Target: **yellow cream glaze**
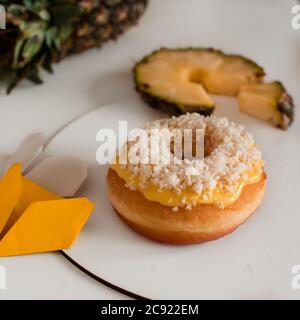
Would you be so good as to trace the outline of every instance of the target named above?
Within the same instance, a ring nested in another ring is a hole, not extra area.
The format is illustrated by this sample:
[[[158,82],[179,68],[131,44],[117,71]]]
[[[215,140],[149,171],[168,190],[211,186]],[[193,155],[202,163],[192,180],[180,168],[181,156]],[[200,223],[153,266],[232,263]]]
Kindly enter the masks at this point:
[[[233,203],[238,199],[246,185],[255,183],[259,181],[262,173],[262,162],[259,162],[253,169],[252,171],[248,171],[248,176],[247,180],[237,180],[234,184],[234,191],[230,192],[217,185],[213,190],[204,192],[200,194],[190,189],[185,189],[179,194],[174,190],[162,190],[152,183],[149,182],[145,189],[140,186],[138,177],[133,177],[131,172],[123,168],[118,164],[111,164],[111,168],[117,173],[119,177],[134,186],[136,190],[142,193],[148,201],[153,201],[161,203],[162,205],[174,207],[182,206],[182,200],[185,199],[187,205],[192,205],[193,203],[202,204],[210,204],[218,206],[227,206]]]

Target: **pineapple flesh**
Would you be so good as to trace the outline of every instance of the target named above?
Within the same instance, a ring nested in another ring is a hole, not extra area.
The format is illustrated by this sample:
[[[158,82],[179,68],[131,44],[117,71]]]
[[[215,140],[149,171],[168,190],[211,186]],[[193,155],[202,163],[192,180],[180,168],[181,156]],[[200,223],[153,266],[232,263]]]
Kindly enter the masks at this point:
[[[294,106],[292,98],[287,92],[282,84],[277,81],[261,84],[251,84],[242,86],[237,98],[241,112],[245,113],[251,116],[267,121],[271,121],[276,126],[282,129],[287,130],[292,123],[294,118]]]
[[[163,48],[147,56],[135,66],[134,73],[136,88],[142,95],[142,96],[151,106],[168,111],[174,114],[178,114],[188,112],[198,112],[204,115],[210,115],[214,109],[214,102],[208,93],[227,95],[237,95],[241,86],[250,83],[260,83],[264,75],[263,69],[251,61],[240,56],[227,55],[220,51],[213,49],[169,49]]]
[[[263,69],[254,62],[248,59],[241,56],[235,55],[226,55],[222,54],[222,62],[207,75],[203,80],[204,85],[209,92],[214,94],[232,96],[237,96],[239,91],[240,87],[245,84],[257,83],[261,83],[265,74]]]

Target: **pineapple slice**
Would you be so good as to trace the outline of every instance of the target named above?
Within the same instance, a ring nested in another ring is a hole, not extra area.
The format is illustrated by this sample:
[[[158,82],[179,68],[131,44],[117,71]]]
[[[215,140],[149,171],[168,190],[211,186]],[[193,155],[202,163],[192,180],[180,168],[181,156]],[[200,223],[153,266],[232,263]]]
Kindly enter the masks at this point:
[[[241,111],[251,116],[264,120],[270,120],[278,127],[285,130],[292,124],[294,117],[294,106],[292,97],[287,93],[282,83],[275,81],[274,82],[262,84],[243,85],[238,95],[238,100]]]
[[[258,66],[253,62],[240,56],[227,55],[215,49],[167,49],[163,48],[147,56],[134,67],[134,73],[136,88],[141,94],[144,99],[152,106],[176,114],[188,112],[198,112],[204,115],[210,115],[214,109],[214,102],[207,92],[226,95],[236,95],[241,85],[249,83],[256,83],[261,82],[264,75],[262,68]]]
[[[203,83],[207,90],[211,93],[220,95],[237,96],[239,92],[240,87],[245,84],[257,83],[261,83],[265,74],[263,69],[254,62],[248,59],[241,56],[235,55],[223,55],[222,63],[217,67],[219,68],[214,69],[203,79]]]
[[[219,54],[213,52],[209,53],[201,50],[197,50],[198,54],[196,56],[193,50],[177,50],[161,49],[146,57],[134,67],[134,72],[136,88],[141,94],[143,98],[152,106],[174,114],[179,114],[189,112],[198,112],[204,115],[210,115],[214,109],[214,103],[212,99],[198,80],[208,73],[209,69],[218,64],[221,60]]]

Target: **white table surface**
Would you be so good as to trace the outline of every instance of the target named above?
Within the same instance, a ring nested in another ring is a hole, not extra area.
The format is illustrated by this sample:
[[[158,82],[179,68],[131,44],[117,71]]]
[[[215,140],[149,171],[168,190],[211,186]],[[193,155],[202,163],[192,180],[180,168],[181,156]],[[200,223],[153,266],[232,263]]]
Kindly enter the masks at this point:
[[[55,75],[43,75],[46,83],[40,87],[25,83],[8,96],[0,92],[0,153],[11,153],[26,135],[40,130],[48,139],[68,123],[90,110],[135,94],[131,74],[132,65],[144,55],[161,46],[199,46],[220,48],[227,52],[243,54],[253,59],[264,66],[270,79],[279,79],[284,82],[295,99],[296,104],[300,102],[299,86],[300,80],[300,30],[296,31],[291,28],[291,8],[295,0],[163,0],[150,0],[150,5],[138,27],[132,29],[115,43],[111,42],[100,50],[94,49],[81,55],[71,57],[55,67]],[[7,276],[7,290],[0,290],[0,299],[124,299],[125,297],[99,284],[79,271],[57,253],[48,253],[8,258],[0,258],[0,264],[6,268]]]

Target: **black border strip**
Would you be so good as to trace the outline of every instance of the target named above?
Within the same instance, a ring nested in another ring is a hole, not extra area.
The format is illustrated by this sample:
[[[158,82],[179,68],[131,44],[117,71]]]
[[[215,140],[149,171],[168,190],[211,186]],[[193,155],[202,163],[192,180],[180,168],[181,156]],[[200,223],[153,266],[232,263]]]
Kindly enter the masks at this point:
[[[58,251],[62,254],[62,256],[77,268],[93,279],[111,289],[129,297],[138,300],[151,300],[151,299],[141,296],[125,289],[111,283],[102,278],[99,277],[85,268],[74,260],[67,254],[62,250]]]

